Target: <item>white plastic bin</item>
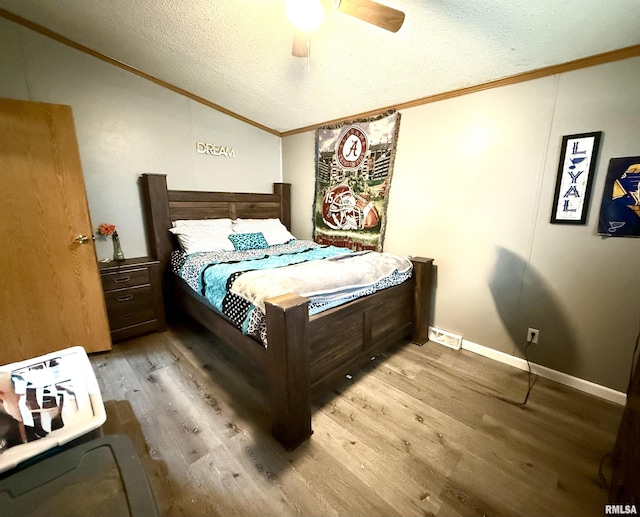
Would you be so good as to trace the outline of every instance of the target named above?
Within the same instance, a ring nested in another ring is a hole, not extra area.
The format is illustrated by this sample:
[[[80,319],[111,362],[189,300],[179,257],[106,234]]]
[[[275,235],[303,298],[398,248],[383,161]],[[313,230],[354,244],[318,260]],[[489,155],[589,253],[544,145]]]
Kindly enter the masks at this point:
[[[100,427],[107,419],[99,387],[89,359],[83,347],[76,346],[23,361],[0,366],[0,474],[54,447],[62,445]]]

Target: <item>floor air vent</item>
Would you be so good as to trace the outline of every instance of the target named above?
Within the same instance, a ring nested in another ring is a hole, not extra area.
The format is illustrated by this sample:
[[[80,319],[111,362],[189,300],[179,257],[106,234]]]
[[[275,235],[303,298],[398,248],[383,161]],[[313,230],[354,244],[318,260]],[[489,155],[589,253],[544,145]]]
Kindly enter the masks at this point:
[[[428,336],[430,340],[446,346],[457,350],[461,348],[462,342],[462,336],[454,334],[454,333],[429,326],[429,334]]]

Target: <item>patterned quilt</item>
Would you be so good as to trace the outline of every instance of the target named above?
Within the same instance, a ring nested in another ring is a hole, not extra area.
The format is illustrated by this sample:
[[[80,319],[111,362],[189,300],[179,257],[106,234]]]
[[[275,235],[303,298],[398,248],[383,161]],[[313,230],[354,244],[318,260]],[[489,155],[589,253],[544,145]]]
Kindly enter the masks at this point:
[[[400,283],[410,278],[412,273],[412,264],[408,259],[384,253],[370,252],[357,253],[347,248],[319,245],[311,241],[296,240],[289,243],[262,249],[242,251],[196,253],[189,255],[176,251],[172,257],[173,271],[199,294],[205,297],[214,308],[245,333],[258,339],[267,347],[264,300],[282,294],[291,292],[310,298],[309,311],[311,315]]]

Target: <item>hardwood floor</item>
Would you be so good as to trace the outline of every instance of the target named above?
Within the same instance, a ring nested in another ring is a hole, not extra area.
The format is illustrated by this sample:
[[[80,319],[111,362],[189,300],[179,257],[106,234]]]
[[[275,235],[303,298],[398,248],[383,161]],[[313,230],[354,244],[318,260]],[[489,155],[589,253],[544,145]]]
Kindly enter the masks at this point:
[[[313,418],[314,435],[296,450],[288,454],[269,436],[269,419],[265,403],[266,377],[214,336],[195,325],[179,324],[162,334],[153,334],[116,345],[112,352],[90,356],[99,381],[108,416],[104,433],[126,433],[135,442],[151,482],[161,516],[400,516],[423,515],[454,516],[602,516],[608,493],[599,477],[599,462],[613,447],[623,408],[544,379],[538,380],[525,407],[516,404],[525,398],[527,373],[465,351],[455,351],[431,342],[421,347],[402,342],[315,402]]]

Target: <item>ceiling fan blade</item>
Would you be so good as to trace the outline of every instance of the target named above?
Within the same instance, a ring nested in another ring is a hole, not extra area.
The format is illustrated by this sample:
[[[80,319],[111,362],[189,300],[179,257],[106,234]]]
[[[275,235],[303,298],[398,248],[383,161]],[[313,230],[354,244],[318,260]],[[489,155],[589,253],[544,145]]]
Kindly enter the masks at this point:
[[[292,51],[292,55],[296,57],[308,57],[307,34],[300,30],[294,28],[294,35]]]
[[[338,6],[338,10],[371,24],[375,25],[391,32],[397,32],[403,24],[405,17],[405,13],[390,7],[381,4],[372,0],[341,0]]]

